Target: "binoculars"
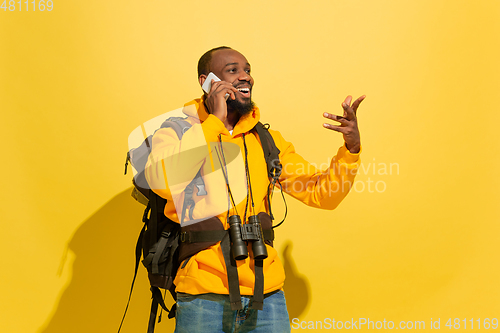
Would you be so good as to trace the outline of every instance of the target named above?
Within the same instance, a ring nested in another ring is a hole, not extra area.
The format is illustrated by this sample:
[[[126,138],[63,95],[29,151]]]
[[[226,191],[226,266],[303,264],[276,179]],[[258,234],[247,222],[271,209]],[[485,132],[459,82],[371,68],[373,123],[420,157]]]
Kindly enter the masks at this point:
[[[239,215],[233,215],[229,217],[229,229],[231,241],[231,249],[235,260],[245,260],[248,256],[248,251],[245,241],[252,241],[252,250],[254,255],[254,259],[264,259],[268,257],[267,250],[264,242],[264,238],[260,220],[257,215],[250,216],[247,224],[242,225],[241,220]]]

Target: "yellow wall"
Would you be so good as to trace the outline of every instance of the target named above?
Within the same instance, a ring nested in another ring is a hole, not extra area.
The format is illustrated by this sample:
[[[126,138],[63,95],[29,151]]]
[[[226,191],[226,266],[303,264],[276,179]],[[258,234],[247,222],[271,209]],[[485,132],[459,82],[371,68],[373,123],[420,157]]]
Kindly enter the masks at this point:
[[[341,135],[322,129],[322,111],[338,112],[345,95],[368,95],[358,112],[363,145],[363,167],[357,187],[335,212],[316,211],[288,198],[289,218],[277,231],[277,246],[285,262],[288,279],[285,287],[291,316],[306,322],[334,318],[342,321],[359,318],[392,322],[424,320],[429,331],[431,319],[441,318],[441,330],[448,318],[472,319],[500,317],[499,224],[499,151],[498,128],[500,3],[495,0],[343,1],[139,1],[55,0],[52,12],[0,10],[0,87],[2,179],[0,248],[2,255],[0,322],[2,332],[114,332],[120,321],[132,276],[135,239],[140,229],[141,206],[129,197],[131,178],[123,173],[128,134],[143,122],[201,95],[196,78],[196,63],[201,54],[213,46],[228,45],[244,53],[251,63],[256,83],[254,93],[264,119],[295,144],[297,151],[315,164],[325,163],[342,143]],[[141,269],[123,333],[144,331],[149,309],[149,293],[145,273]],[[173,322],[164,319],[157,332],[172,332]]]

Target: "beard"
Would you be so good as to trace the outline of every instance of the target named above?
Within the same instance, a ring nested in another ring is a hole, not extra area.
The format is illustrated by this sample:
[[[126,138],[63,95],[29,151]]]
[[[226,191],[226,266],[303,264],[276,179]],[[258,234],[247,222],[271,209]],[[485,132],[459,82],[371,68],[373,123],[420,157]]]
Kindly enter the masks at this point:
[[[242,116],[243,116],[250,113],[254,108],[255,107],[255,103],[249,98],[243,102],[238,101],[237,99],[233,100],[228,99],[227,103],[228,107],[229,108],[237,112]]]

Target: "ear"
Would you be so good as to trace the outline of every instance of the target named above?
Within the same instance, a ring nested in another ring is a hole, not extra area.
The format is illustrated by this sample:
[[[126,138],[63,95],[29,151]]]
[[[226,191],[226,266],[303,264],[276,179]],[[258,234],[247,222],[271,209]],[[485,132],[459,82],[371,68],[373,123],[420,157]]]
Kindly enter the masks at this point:
[[[199,83],[201,87],[204,83],[207,77],[207,75],[203,74],[202,73],[199,77]]]

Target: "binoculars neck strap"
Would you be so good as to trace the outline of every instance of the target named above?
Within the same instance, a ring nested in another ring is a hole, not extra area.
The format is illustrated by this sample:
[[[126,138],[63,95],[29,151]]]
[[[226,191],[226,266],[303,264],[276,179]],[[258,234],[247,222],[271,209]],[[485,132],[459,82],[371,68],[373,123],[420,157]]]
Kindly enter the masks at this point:
[[[226,233],[221,242],[221,247],[227,271],[229,295],[231,307],[231,310],[242,310],[241,296],[239,286],[239,280],[236,262],[231,253],[231,249],[229,233]],[[263,310],[264,289],[263,260],[254,259],[255,275],[255,280],[253,300],[251,307],[252,309]]]
[[[230,300],[231,310],[238,310],[242,309],[241,297],[239,287],[239,280],[236,263],[234,258],[232,257],[230,244],[229,233],[227,232],[224,236],[221,242],[221,247],[226,267],[228,282],[229,296]]]
[[[263,259],[254,259],[255,278],[254,291],[253,300],[251,308],[258,310],[263,310],[264,292],[264,287],[263,264]]]

